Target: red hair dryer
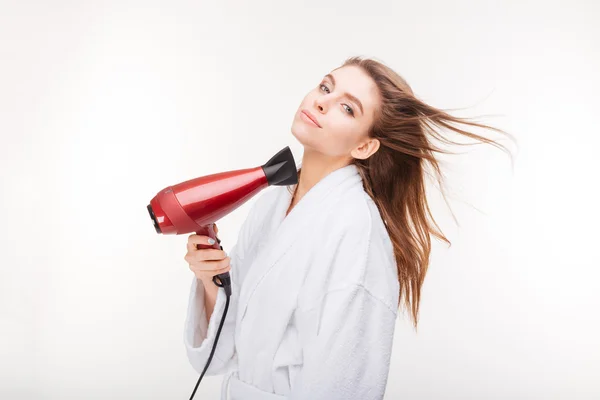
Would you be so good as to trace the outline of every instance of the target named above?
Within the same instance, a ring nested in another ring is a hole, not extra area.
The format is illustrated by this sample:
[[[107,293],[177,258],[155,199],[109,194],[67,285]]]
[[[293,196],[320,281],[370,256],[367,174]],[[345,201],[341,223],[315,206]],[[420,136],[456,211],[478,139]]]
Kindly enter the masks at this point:
[[[221,248],[213,228],[215,222],[239,207],[263,189],[272,185],[283,186],[297,184],[298,178],[295,162],[289,147],[285,147],[263,165],[258,167],[224,172],[200,177],[167,187],[160,191],[150,202],[147,208],[157,233],[178,235],[194,232],[199,235],[206,235],[216,240],[214,245],[198,245],[198,248]],[[220,287],[224,287],[228,297],[231,295],[231,284],[229,272],[213,276],[213,282]],[[220,283],[215,280],[218,276]]]

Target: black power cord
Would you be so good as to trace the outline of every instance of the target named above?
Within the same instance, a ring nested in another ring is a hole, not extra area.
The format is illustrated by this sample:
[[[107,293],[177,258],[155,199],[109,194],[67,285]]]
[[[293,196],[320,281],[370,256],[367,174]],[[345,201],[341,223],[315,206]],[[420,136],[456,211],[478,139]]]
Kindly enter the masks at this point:
[[[212,349],[205,367],[200,376],[197,382],[191,395],[190,400],[192,400],[203,377],[208,368],[213,357],[224,322],[226,317],[230,302],[231,291],[229,287],[225,289],[226,297],[226,302],[225,307],[221,321],[216,334],[215,341],[213,345]],[[217,276],[213,276],[213,282],[219,287],[226,287],[223,283],[219,281]],[[220,240],[217,238],[218,243],[220,244]],[[221,250],[224,248],[220,245]]]

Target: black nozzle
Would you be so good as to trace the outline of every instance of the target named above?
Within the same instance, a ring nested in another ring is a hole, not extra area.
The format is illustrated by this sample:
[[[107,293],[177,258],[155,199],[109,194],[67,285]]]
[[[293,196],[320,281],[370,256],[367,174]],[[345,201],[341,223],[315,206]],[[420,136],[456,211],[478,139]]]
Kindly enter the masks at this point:
[[[148,204],[147,208],[154,225],[155,229],[158,234],[161,234],[161,230],[157,221],[154,213],[150,204]]]
[[[266,163],[262,167],[267,179],[269,187],[272,185],[283,186],[293,185],[298,183],[298,177],[296,165],[291,151],[287,145],[285,148],[280,151]]]

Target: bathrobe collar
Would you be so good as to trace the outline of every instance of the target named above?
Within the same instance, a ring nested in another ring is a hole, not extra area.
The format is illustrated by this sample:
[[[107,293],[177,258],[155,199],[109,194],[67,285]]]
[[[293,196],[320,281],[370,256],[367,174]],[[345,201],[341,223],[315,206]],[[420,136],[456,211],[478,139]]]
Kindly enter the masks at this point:
[[[238,326],[244,316],[248,303],[261,279],[268,273],[275,264],[291,247],[299,235],[303,235],[307,233],[306,227],[314,218],[318,211],[329,211],[338,202],[347,190],[358,184],[362,185],[362,179],[355,164],[351,164],[331,172],[314,185],[300,200],[292,209],[286,217],[285,214],[290,204],[292,196],[287,186],[275,187],[276,192],[271,218],[265,226],[266,242],[262,245],[257,246],[259,251],[248,272],[240,293],[239,310],[237,317]]]

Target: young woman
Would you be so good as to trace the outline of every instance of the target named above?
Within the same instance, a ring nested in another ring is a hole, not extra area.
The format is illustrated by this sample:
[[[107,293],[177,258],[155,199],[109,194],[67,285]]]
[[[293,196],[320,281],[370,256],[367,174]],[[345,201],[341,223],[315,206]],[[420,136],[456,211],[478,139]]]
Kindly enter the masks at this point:
[[[431,234],[449,243],[431,217],[425,194],[425,163],[429,163],[442,178],[433,152],[446,152],[433,144],[428,135],[456,144],[430,129],[433,124],[506,150],[495,141],[450,126],[457,123],[503,131],[455,117],[418,100],[407,83],[390,68],[375,60],[352,57],[323,78],[304,98],[294,117],[291,132],[305,146],[298,183],[294,188],[276,187],[264,192],[253,205],[228,256],[223,250],[197,249],[196,244],[209,244],[207,236],[189,235],[185,259],[195,275],[192,281],[184,339],[190,364],[200,373],[206,365],[224,309],[226,296],[211,280],[214,275],[230,270],[232,289],[229,309],[207,375],[225,374],[221,399],[366,400],[383,398],[387,382],[397,311],[403,301],[417,327],[420,291],[428,267]]]

